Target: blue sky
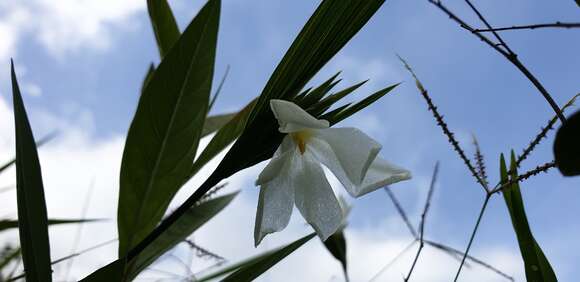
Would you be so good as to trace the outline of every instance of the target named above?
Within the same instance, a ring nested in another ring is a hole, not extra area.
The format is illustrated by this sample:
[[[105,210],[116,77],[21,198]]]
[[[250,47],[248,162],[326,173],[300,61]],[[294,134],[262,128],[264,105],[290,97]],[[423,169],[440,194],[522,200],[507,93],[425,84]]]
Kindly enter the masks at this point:
[[[519,152],[554,114],[530,82],[500,55],[458,26],[426,1],[387,1],[367,25],[321,72],[312,83],[320,81],[342,69],[343,87],[370,77],[370,82],[357,93],[355,99],[390,84],[404,82],[395,91],[342,125],[359,127],[383,144],[382,156],[413,171],[414,180],[392,186],[411,216],[418,219],[434,162],[441,161],[440,176],[427,228],[430,237],[464,249],[484,196],[443,136],[410,78],[394,54],[400,54],[411,63],[468,154],[472,155],[471,135],[476,135],[485,156],[491,183],[497,182],[499,153]],[[72,163],[77,163],[89,177],[81,180],[85,187],[91,178],[116,177],[115,173],[107,170],[107,161],[116,169],[121,156],[105,159],[100,149],[113,154],[120,153],[123,138],[135,109],[140,85],[149,63],[158,61],[158,55],[143,1],[83,1],[67,0],[57,4],[44,0],[9,1],[0,3],[0,37],[6,38],[0,45],[0,62],[5,68],[0,73],[0,101],[10,106],[9,58],[14,57],[23,89],[25,102],[37,137],[56,129],[64,133],[40,157],[59,159],[43,165],[44,173],[64,174]],[[232,68],[215,109],[215,113],[236,110],[259,93],[293,39],[318,4],[313,1],[253,1],[225,0],[222,7],[215,82],[219,81],[228,64]],[[580,178],[563,179],[556,170],[522,183],[528,217],[535,235],[562,281],[570,281],[580,274],[573,266],[580,258],[575,240],[580,231],[578,198]],[[532,31],[512,31],[501,34],[561,105],[579,91],[580,30],[545,29]],[[517,1],[477,1],[477,5],[494,26],[562,21],[578,21],[578,6],[572,1]],[[391,238],[404,239],[407,234],[384,192],[379,191],[354,201],[349,230],[354,234],[366,234],[383,245]],[[515,238],[502,197],[494,197],[487,210],[473,250],[474,255],[501,262],[490,250],[497,250],[521,276],[521,264]],[[243,197],[249,207],[256,204],[257,194],[251,183],[259,169],[252,169],[231,180],[232,185],[244,189]],[[172,0],[171,4],[181,27],[185,27],[203,1]],[[524,171],[551,160],[552,133],[523,165]],[[1,159],[9,159],[12,149],[10,114],[2,114]],[[54,187],[53,210],[55,214],[69,215],[76,212],[57,197],[76,187]],[[451,9],[476,26],[480,26],[463,1],[449,1]],[[116,201],[114,187],[100,193],[112,196],[102,201]],[[397,278],[409,265],[401,264],[400,269],[390,269]],[[450,278],[458,264],[450,259],[448,272]],[[83,193],[67,196],[73,201],[81,201]],[[426,259],[420,265],[428,269],[432,262]],[[365,270],[370,278],[378,268]],[[224,231],[217,227],[205,233]],[[76,162],[66,157],[86,160]],[[490,276],[489,281],[496,281],[497,276]],[[330,267],[334,274],[341,270]]]

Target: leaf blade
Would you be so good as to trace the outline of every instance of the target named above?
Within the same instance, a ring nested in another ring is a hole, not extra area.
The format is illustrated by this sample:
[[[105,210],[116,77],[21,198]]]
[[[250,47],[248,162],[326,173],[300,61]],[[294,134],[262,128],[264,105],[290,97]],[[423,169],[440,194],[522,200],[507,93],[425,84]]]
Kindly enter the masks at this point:
[[[210,0],[200,11],[162,61],[147,83],[139,101],[139,104],[127,136],[121,168],[118,216],[119,248],[119,256],[122,257],[155,227],[165,212],[170,201],[185,181],[195,156],[207,110],[213,75],[221,1],[217,0]]]
[[[180,32],[179,30],[173,14],[167,0],[147,0],[148,12],[158,47],[161,59],[165,56],[180,37]]]
[[[11,74],[13,94],[16,146],[17,202],[18,206],[19,232],[23,262],[27,281],[52,281],[50,257],[50,248],[48,232],[47,215],[41,169],[35,142],[22,99],[15,72],[13,62],[11,62]]]

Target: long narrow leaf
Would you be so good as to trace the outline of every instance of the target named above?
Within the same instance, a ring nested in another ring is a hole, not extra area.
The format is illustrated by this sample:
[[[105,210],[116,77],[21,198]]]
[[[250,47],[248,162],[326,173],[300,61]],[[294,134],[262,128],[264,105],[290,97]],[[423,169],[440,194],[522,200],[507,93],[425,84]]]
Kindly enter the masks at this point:
[[[229,267],[227,267],[219,271],[200,278],[194,281],[208,281],[230,273],[232,273],[221,281],[224,282],[234,281],[239,282],[252,281],[299,248],[315,236],[316,234],[312,233],[285,246],[264,253],[248,259]]]
[[[205,121],[203,129],[201,136],[204,137],[218,130],[231,121],[238,113],[226,113],[228,114],[223,114],[211,116],[208,116]]]
[[[125,259],[120,259],[114,261],[92,273],[88,276],[81,280],[81,282],[104,282],[102,281],[113,282],[121,281],[124,274],[126,263]]]
[[[48,225],[73,224],[76,223],[83,223],[100,221],[97,219],[48,219],[47,222]],[[19,224],[18,220],[0,220],[0,232],[15,228],[18,228]]]
[[[505,189],[503,192],[504,199],[509,211],[511,220],[516,234],[519,246],[524,262],[527,281],[545,281],[543,282],[557,281],[556,276],[549,262],[537,242],[533,236],[527,219],[521,194],[518,182],[516,182]],[[500,173],[502,183],[507,183],[509,179],[505,161],[502,153],[500,160]],[[511,157],[511,163],[510,170],[512,173],[511,178],[517,178],[517,169],[515,155],[512,150]]]
[[[189,236],[195,231],[225,208],[238,194],[237,192],[205,201],[198,205],[191,208],[184,216],[180,218],[178,222],[159,237],[134,259],[130,263],[129,278],[133,278],[163,254],[185,240]]]
[[[179,38],[180,36],[180,32],[167,0],[147,0],[148,11],[161,58],[165,57],[169,52],[172,47]]]
[[[119,246],[119,257],[123,256],[146,236],[158,224],[174,195],[184,183],[189,173],[197,148],[206,116],[213,75],[221,1],[217,0],[210,0],[193,20],[154,72],[140,98],[137,110],[129,130],[125,146],[121,168],[118,216]]]
[[[48,233],[47,214],[41,170],[35,142],[22,99],[12,62],[11,67],[15,125],[16,152],[17,196],[20,241],[23,261],[27,281],[52,281],[50,257],[50,249]]]

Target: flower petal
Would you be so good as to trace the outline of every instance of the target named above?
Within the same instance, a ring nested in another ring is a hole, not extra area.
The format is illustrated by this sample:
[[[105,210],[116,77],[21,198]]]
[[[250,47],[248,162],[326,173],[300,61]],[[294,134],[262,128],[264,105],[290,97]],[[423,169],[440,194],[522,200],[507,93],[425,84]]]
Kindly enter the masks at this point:
[[[355,191],[357,186],[361,185],[369,167],[376,157],[382,146],[356,128],[328,128],[330,129],[317,130],[314,136],[309,140],[307,148],[314,156],[318,160],[328,167],[348,191]]]
[[[327,180],[323,170],[319,163],[306,151],[301,157],[301,166],[294,180],[295,188],[295,202],[298,209],[307,222],[313,227],[322,240],[326,240],[331,235],[337,231],[342,222],[342,210],[330,185]]]
[[[358,186],[354,190],[349,192],[352,196],[358,197],[388,185],[405,180],[411,179],[411,173],[407,170],[390,163],[382,158],[377,157],[370,167],[363,181],[362,185]]]
[[[279,131],[282,133],[290,133],[307,129],[320,129],[329,127],[329,122],[325,120],[321,120],[317,119],[305,111],[297,105],[291,102],[283,100],[271,99],[270,104],[271,108],[279,124]]]
[[[288,224],[291,217],[294,201],[294,190],[295,166],[297,155],[293,151],[288,151],[284,157],[276,159],[276,166],[280,166],[277,175],[269,181],[261,184],[256,217],[254,236],[256,247],[267,234],[273,233],[284,229]],[[274,158],[269,165],[274,162]]]
[[[259,175],[257,181],[256,179],[255,185],[261,185],[271,181],[280,174],[284,166],[288,162],[288,158],[292,157],[291,154],[297,154],[295,146],[293,146],[292,141],[290,136],[286,136],[283,140],[280,146],[274,154],[270,161],[262,171]]]

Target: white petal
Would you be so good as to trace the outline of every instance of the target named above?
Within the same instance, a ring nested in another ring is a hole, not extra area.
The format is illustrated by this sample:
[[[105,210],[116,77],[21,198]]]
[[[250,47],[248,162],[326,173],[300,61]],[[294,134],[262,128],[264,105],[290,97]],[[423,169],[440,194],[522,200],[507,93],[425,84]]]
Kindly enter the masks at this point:
[[[353,194],[362,183],[369,167],[376,157],[382,146],[356,128],[330,128],[316,131],[314,136],[308,142],[307,149],[335,175],[349,193]]]
[[[270,103],[271,108],[279,124],[279,131],[282,133],[290,133],[307,129],[320,129],[329,127],[329,122],[325,120],[321,120],[317,119],[302,109],[297,105],[291,102],[282,100],[272,99]]]
[[[306,220],[315,230],[322,240],[326,240],[331,235],[337,231],[341,224],[342,220],[342,210],[330,185],[327,180],[323,170],[319,163],[306,151],[301,157],[301,166],[294,180],[295,188],[295,203],[302,215]]]
[[[279,171],[276,176],[269,181],[261,185],[258,203],[254,233],[255,245],[257,246],[266,235],[272,233],[279,231],[285,228],[288,224],[291,216],[294,203],[294,182],[296,170],[294,168],[298,156],[289,151],[290,155],[276,160],[276,166],[280,166]]]
[[[262,171],[259,175],[257,181],[256,179],[255,185],[260,185],[271,181],[280,174],[283,167],[288,161],[287,158],[292,157],[291,154],[296,154],[296,148],[292,143],[291,136],[286,136],[283,140],[280,146],[274,154],[270,161]]]
[[[353,191],[349,191],[353,196],[358,197],[388,185],[405,180],[411,179],[411,173],[407,170],[390,163],[383,159],[379,157],[377,157],[370,167],[364,179],[362,184]]]

